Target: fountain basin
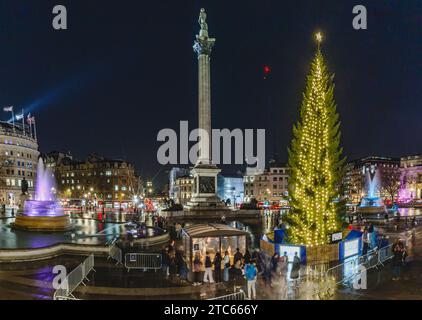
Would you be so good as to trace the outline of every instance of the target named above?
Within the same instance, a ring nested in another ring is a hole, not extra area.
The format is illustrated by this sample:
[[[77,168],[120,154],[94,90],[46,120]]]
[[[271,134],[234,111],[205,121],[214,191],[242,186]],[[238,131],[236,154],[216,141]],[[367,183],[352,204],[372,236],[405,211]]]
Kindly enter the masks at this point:
[[[360,205],[357,209],[358,214],[359,213],[366,214],[383,214],[387,212],[384,204],[381,198],[379,197],[365,197],[367,198],[363,198]]]
[[[64,231],[72,229],[72,226],[69,215],[65,214],[59,204],[55,201],[49,201],[27,200],[24,206],[24,212],[17,214],[13,227],[30,231]]]
[[[67,231],[73,229],[73,225],[71,224],[70,219],[68,215],[52,216],[29,216],[22,214],[17,214],[15,221],[12,225],[13,228],[21,229],[29,231],[37,231],[58,232]]]

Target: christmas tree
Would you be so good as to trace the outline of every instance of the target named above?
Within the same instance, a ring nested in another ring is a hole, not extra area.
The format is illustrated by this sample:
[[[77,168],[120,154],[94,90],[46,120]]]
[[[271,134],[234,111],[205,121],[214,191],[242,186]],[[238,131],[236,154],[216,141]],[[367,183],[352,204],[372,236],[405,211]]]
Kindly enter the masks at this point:
[[[340,147],[340,125],[333,94],[334,90],[333,77],[328,71],[320,47],[322,37],[319,32],[317,36],[318,48],[312,63],[300,111],[300,119],[293,128],[293,137],[289,154],[289,164],[291,172],[289,183],[289,194],[291,198],[291,211],[288,216],[289,230],[289,241],[298,244],[304,244],[309,246],[327,244],[329,234],[338,231],[340,227],[340,206],[337,201],[340,193],[340,183],[345,159],[341,157],[342,151]]]

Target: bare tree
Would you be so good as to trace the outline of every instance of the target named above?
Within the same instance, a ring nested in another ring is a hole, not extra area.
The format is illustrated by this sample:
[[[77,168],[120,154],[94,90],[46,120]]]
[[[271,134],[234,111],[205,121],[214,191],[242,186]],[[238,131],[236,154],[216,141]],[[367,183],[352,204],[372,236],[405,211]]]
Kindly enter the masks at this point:
[[[394,202],[394,198],[398,193],[400,189],[400,184],[401,172],[399,167],[393,167],[382,171],[381,178],[381,189],[390,196],[392,203]]]

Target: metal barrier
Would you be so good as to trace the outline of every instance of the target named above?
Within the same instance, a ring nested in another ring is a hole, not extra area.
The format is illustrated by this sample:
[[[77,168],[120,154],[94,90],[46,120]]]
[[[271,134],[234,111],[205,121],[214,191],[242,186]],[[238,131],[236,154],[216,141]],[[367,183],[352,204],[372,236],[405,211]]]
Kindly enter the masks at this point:
[[[230,294],[213,298],[207,299],[208,300],[250,300],[248,299],[246,294],[243,290],[239,290],[241,291]]]
[[[374,250],[367,253],[366,255],[353,257],[347,261],[327,270],[320,280],[317,292],[314,293],[314,296],[322,299],[333,295],[336,287],[340,285],[352,285],[356,278],[360,272],[360,266],[364,266],[367,271],[374,268],[378,269],[380,267],[384,266],[385,262],[393,257],[392,248],[393,245],[389,245],[378,250]]]
[[[91,254],[79,265],[75,269],[69,273],[63,281],[60,288],[56,289],[53,295],[53,300],[78,300],[73,296],[73,291],[81,284],[85,285],[84,280],[90,281],[87,277],[90,272],[95,271],[94,267],[95,263],[93,254]]]
[[[154,270],[156,271],[162,268],[162,255],[160,254],[135,253],[127,253],[125,256],[125,266],[128,272],[132,269],[142,269],[145,271],[150,270]]]
[[[112,259],[116,261],[116,265],[122,264],[123,266],[122,257],[122,250],[114,244],[109,248],[109,254],[108,259],[112,258]]]

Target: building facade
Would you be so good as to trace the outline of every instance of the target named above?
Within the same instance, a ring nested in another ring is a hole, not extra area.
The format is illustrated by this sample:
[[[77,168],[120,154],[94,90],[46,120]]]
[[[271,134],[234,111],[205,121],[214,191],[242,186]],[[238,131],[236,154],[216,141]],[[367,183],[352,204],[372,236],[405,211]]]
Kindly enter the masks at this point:
[[[177,177],[175,181],[173,198],[174,202],[178,204],[185,205],[189,202],[192,196],[193,190],[194,179],[192,175],[188,174],[189,175],[181,176]]]
[[[0,122],[0,158],[1,162],[0,167],[0,195],[1,203],[10,206],[22,206],[24,200],[21,196],[22,192],[22,180],[25,179],[28,184],[28,193],[30,197],[34,197],[34,190],[39,153],[37,140],[27,126],[18,125],[14,125],[4,122]]]
[[[399,193],[399,199],[404,202],[422,199],[422,155],[413,155],[415,156],[401,157],[400,162],[401,177],[400,181],[401,185]]]
[[[54,173],[56,179],[58,196],[62,199],[78,199],[87,205],[102,206],[117,208],[130,206],[142,196],[142,184],[139,177],[136,173],[133,165],[127,161],[116,159],[110,159],[94,154],[90,155],[86,160],[81,161],[73,159],[70,154],[66,154],[54,152],[44,156],[47,166],[51,168]]]
[[[169,199],[171,199],[175,201],[175,203],[179,203],[177,199],[180,199],[180,195],[181,191],[178,189],[181,182],[177,182],[177,179],[190,176],[190,169],[188,168],[178,167],[174,167],[170,170],[169,175]]]
[[[270,161],[269,167],[262,173],[258,174],[253,177],[253,183],[251,178],[248,178],[248,183],[249,185],[253,184],[253,190],[248,191],[248,195],[246,195],[246,188],[245,191],[245,196],[250,196],[254,198],[259,202],[267,202],[276,204],[283,200],[287,199],[289,194],[288,193],[289,177],[290,173],[289,169],[286,165],[278,164],[274,161]],[[248,187],[249,190],[252,187]]]

